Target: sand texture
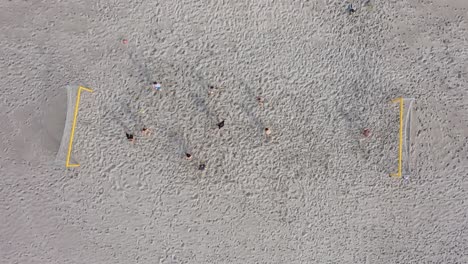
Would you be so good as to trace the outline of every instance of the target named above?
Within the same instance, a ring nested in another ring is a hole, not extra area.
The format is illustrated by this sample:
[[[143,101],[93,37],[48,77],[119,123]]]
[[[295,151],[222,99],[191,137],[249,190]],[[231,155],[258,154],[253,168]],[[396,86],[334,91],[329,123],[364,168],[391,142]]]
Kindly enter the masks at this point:
[[[455,263],[468,263],[468,2],[464,0],[353,1],[356,13],[346,13],[347,2],[327,0],[186,1],[114,0],[0,0],[0,264],[133,263]],[[408,180],[388,177],[397,170],[399,109],[391,100],[400,96],[414,98],[410,163],[413,170]],[[82,166],[71,169],[55,162],[67,121],[67,85],[82,85],[95,91],[82,93],[71,157]],[[162,90],[155,93],[150,83],[161,82]],[[128,142],[124,133],[135,134],[135,144]],[[151,128],[151,135],[143,136],[140,129]],[[366,127],[372,132],[368,138],[361,134]],[[264,128],[271,128],[271,136],[265,137]],[[193,154],[192,160],[184,159],[185,152]],[[264,98],[263,107],[256,100],[257,96]],[[217,123],[224,120],[224,127],[218,130]],[[204,171],[197,169],[201,163],[207,165]]]

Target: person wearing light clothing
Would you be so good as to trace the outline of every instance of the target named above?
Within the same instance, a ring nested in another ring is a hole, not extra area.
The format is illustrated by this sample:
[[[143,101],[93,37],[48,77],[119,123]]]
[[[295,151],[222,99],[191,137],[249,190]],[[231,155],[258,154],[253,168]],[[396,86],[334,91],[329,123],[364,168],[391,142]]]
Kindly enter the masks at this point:
[[[154,88],[157,92],[161,90],[161,84],[157,82],[153,82],[152,87],[153,85],[153,90]]]

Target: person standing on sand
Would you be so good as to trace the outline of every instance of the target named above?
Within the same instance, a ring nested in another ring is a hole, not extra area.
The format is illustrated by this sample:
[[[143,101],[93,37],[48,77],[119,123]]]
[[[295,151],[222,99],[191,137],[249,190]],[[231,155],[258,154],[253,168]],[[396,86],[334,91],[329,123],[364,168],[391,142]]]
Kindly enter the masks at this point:
[[[161,89],[161,84],[158,82],[153,82],[152,86],[155,91],[159,92]]]
[[[132,134],[125,133],[128,141],[132,143],[136,142],[135,141],[134,135]]]
[[[144,136],[148,136],[151,135],[151,130],[145,127],[144,126],[141,130],[141,131]]]
[[[263,108],[264,104],[264,98],[259,96],[258,97],[257,95],[256,100],[259,105],[259,106]]]
[[[209,86],[208,95],[213,96],[215,93],[215,87],[211,85]]]
[[[225,121],[223,120],[217,124],[217,125],[220,130],[223,126],[224,127],[225,122],[224,124]]]
[[[202,164],[199,164],[199,170],[201,171],[205,170],[206,166],[204,163],[200,163]]]
[[[352,4],[348,4],[347,9],[346,7],[346,11],[350,14],[354,13],[355,11],[355,10],[352,6]]]
[[[362,133],[364,137],[369,138],[371,136],[371,132],[370,129],[366,128],[362,131]]]

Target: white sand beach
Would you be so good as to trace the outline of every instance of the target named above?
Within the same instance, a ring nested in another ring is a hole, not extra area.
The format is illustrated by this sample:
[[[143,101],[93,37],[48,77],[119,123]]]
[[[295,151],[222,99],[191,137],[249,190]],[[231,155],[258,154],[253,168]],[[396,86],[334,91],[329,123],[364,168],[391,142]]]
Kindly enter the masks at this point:
[[[1,0],[0,5],[0,205],[0,264],[58,263],[162,263],[468,263],[468,0],[377,1],[285,0],[229,1],[67,0]],[[71,157],[81,166],[70,168],[55,162],[67,122],[67,85],[88,87],[94,91],[81,94]],[[407,180],[388,176],[398,170],[399,140],[399,105],[390,101],[398,97],[414,98],[409,164],[413,168]],[[349,15],[345,9],[351,2],[355,11]],[[152,88],[153,81],[161,84],[159,93]],[[135,143],[128,142],[125,133],[134,135]],[[151,135],[142,135],[141,128],[151,129]],[[265,99],[262,107],[255,98]],[[371,131],[367,137],[362,134],[364,129]],[[221,130],[216,124],[224,120]]]

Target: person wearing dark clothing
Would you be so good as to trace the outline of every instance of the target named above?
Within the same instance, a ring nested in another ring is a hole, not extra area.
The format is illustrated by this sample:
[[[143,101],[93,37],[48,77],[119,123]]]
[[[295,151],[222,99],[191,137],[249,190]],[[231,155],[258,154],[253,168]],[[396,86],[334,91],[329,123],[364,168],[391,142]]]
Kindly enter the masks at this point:
[[[225,121],[223,120],[217,124],[217,125],[220,130],[223,126],[224,128]]]
[[[355,11],[355,10],[352,6],[352,4],[349,4],[347,7],[346,11],[350,14],[354,13]]]
[[[134,134],[131,134],[125,133],[128,140],[133,143],[135,139],[133,135]]]

